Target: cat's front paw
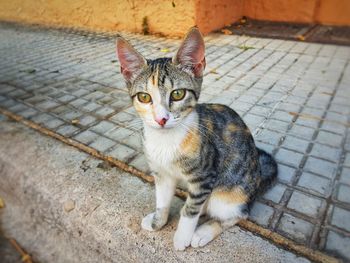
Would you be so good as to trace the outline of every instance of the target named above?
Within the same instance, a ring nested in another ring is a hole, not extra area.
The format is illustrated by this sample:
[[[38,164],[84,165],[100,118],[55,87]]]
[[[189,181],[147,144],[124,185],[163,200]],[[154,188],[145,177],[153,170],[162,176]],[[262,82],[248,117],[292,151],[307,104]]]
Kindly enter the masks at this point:
[[[177,230],[175,233],[173,241],[174,242],[174,246],[175,250],[182,251],[186,249],[190,244],[192,239],[192,234],[186,233],[185,233],[182,231]]]
[[[142,219],[141,225],[142,229],[150,231],[154,231],[157,230],[152,227],[154,219],[155,213],[151,213],[149,214]]]
[[[164,209],[157,209],[156,212],[149,214],[145,217],[143,219],[141,225],[142,228],[149,231],[155,231],[161,229],[167,222],[169,210],[166,208],[162,208]]]

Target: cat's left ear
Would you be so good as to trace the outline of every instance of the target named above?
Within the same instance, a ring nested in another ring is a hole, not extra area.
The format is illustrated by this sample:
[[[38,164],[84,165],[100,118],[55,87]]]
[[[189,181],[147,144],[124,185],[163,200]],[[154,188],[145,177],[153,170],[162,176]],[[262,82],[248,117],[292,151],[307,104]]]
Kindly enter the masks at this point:
[[[146,61],[143,56],[132,47],[125,39],[120,36],[117,37],[116,46],[116,52],[120,63],[121,71],[126,81],[132,82],[135,78],[142,70],[146,65]]]
[[[185,38],[173,59],[173,63],[180,66],[181,69],[189,73],[194,75],[196,77],[202,77],[206,65],[205,54],[205,47],[203,38],[198,28],[194,27],[190,29]]]

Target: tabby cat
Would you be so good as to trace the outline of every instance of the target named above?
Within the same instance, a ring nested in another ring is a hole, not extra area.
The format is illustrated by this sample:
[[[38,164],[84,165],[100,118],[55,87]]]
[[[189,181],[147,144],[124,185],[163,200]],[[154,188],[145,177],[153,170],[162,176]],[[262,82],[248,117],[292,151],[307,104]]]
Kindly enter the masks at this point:
[[[173,242],[176,250],[184,250],[187,246],[203,247],[226,229],[236,224],[239,220],[247,218],[250,204],[262,189],[266,189],[277,175],[277,166],[271,155],[256,147],[252,136],[248,128],[236,112],[227,106],[216,104],[197,104],[201,89],[203,73],[206,65],[204,39],[197,28],[191,28],[176,54],[173,58],[160,58],[153,60],[147,60],[124,39],[118,35],[117,42],[117,53],[124,78],[135,108],[144,123],[144,150],[155,178],[156,198],[156,211],[144,217],[141,224],[143,229],[151,231],[159,230],[167,223],[170,206],[178,181],[186,181],[188,190],[188,197],[181,211],[181,215]],[[199,216],[205,214],[209,217],[208,221],[197,227]]]

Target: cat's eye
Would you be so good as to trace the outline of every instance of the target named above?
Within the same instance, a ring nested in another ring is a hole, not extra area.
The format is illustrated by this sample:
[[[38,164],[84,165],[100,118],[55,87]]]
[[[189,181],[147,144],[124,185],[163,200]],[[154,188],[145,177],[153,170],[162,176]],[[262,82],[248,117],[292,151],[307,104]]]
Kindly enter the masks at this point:
[[[179,89],[172,91],[170,97],[171,95],[171,100],[173,101],[177,101],[181,100],[185,97],[186,93],[186,90],[184,89]]]
[[[137,92],[137,97],[140,102],[143,103],[150,103],[152,101],[151,97],[148,93],[140,92],[138,94]]]

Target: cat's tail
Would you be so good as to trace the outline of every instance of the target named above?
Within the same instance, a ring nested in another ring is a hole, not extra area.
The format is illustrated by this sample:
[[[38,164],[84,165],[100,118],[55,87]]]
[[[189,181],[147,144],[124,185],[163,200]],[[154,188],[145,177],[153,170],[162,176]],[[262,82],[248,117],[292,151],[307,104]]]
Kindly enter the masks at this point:
[[[261,169],[261,173],[262,181],[260,186],[260,190],[264,191],[273,184],[277,176],[278,172],[278,167],[276,162],[272,156],[263,150],[258,148],[257,148],[259,156],[259,161]]]

